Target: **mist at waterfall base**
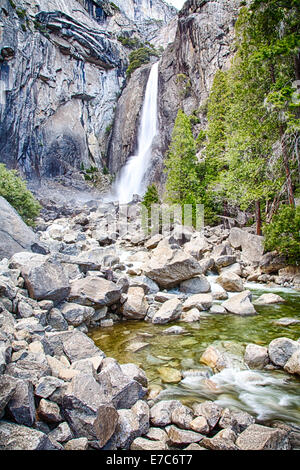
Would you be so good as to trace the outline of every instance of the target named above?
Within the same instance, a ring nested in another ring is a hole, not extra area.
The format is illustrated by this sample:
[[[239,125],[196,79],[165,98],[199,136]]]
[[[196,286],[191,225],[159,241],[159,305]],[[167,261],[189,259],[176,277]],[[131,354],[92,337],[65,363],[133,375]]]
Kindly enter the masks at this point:
[[[147,84],[143,106],[141,119],[138,136],[138,143],[137,154],[131,157],[120,172],[113,187],[112,192],[106,199],[115,200],[123,204],[130,202],[135,194],[143,195],[146,189],[146,183],[145,178],[151,161],[152,153],[152,146],[153,140],[158,131],[157,105],[158,89],[158,61],[152,65]]]

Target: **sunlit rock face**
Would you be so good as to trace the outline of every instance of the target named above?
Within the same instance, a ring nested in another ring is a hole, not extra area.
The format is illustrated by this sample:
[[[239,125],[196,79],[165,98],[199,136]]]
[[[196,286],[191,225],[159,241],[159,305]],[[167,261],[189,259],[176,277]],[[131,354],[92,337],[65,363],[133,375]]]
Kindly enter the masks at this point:
[[[130,26],[128,35],[137,35],[142,40],[146,40],[141,34],[143,24],[154,25],[153,34],[176,12],[159,0],[154,1],[156,8],[150,8],[150,1],[136,2],[130,0],[126,2],[126,11],[115,2],[116,8],[111,2],[96,0],[46,0],[20,1],[15,8],[9,0],[2,0],[0,11],[0,111],[0,161],[21,170],[27,178],[62,175],[75,168],[95,166],[101,169],[106,153],[107,143],[114,117],[116,105],[124,84],[129,52],[117,39],[123,30],[122,22]],[[137,14],[141,25],[139,29],[135,24]],[[158,17],[160,3],[163,7]]]

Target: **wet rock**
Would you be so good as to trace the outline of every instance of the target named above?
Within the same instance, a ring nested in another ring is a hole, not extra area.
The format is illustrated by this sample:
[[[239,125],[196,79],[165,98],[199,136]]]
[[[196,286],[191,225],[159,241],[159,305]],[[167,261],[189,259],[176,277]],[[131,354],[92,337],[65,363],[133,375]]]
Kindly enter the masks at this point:
[[[268,349],[264,347],[254,344],[248,344],[245,350],[244,360],[247,365],[252,369],[262,369],[268,364],[270,359],[269,360]]]
[[[258,305],[267,305],[271,304],[282,303],[286,301],[283,298],[276,294],[270,293],[265,293],[267,294],[263,294],[258,298],[256,299],[254,303]]]
[[[191,310],[186,311],[182,313],[180,317],[180,321],[183,322],[190,323],[195,322],[200,320],[202,315],[200,311],[196,308],[192,308]]]
[[[247,290],[233,296],[224,302],[223,302],[222,306],[230,313],[243,316],[252,315],[256,314],[256,311],[251,301],[252,297],[251,291]]]
[[[226,314],[227,312],[225,308],[221,305],[215,304],[214,306],[213,304],[209,311],[210,314]]]
[[[181,313],[182,309],[182,305],[181,301],[177,298],[174,298],[163,303],[163,304],[160,308],[155,314],[152,319],[152,323],[157,324],[164,324],[178,319]]]
[[[291,326],[300,323],[300,320],[299,320],[296,318],[285,317],[275,321],[274,320],[274,324],[281,326]]]
[[[299,343],[288,338],[283,337],[281,338],[277,338],[272,341],[269,345],[268,350],[269,357],[273,364],[278,365],[276,366],[284,367],[285,365],[294,353],[296,351],[300,348]]]
[[[295,351],[285,364],[284,366],[284,370],[292,374],[296,374],[300,375],[300,348]]]
[[[253,424],[244,431],[239,435],[236,441],[236,445],[243,450],[290,450],[290,445],[288,437],[288,432],[280,429],[274,429],[264,426],[256,424]]]
[[[158,367],[158,372],[161,378],[164,383],[177,383],[181,381],[182,377],[181,372],[171,367],[160,367],[159,369]]]
[[[177,335],[186,333],[186,330],[182,327],[177,326],[173,326],[168,328],[164,330],[163,330],[162,334],[167,335]]]

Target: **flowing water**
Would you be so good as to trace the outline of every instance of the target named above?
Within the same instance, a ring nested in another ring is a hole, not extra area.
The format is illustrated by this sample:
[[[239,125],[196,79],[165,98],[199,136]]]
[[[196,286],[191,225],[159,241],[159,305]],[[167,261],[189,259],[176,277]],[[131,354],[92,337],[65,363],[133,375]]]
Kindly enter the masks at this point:
[[[285,299],[285,303],[266,306],[256,306],[258,316],[244,317],[236,315],[214,315],[204,312],[201,321],[189,324],[181,322],[164,325],[156,325],[141,321],[126,321],[115,324],[112,328],[96,329],[89,333],[95,342],[108,356],[116,358],[120,363],[134,363],[143,368],[147,374],[150,384],[160,385],[162,389],[159,399],[178,399],[189,406],[196,401],[211,400],[217,401],[221,406],[248,411],[259,420],[267,422],[277,419],[300,425],[300,380],[295,376],[288,374],[281,370],[250,370],[242,361],[245,347],[249,342],[266,346],[275,338],[284,336],[297,341],[300,336],[300,323],[288,326],[276,324],[279,319],[285,317],[292,317],[300,320],[300,293],[292,289],[268,288],[264,285],[248,283],[245,288],[251,288],[254,300],[264,292],[275,292]],[[208,367],[200,363],[199,359],[206,348],[214,342],[217,342],[236,359],[232,367],[227,368],[216,374]],[[178,384],[163,383],[160,371],[161,367],[175,368],[181,371],[183,378]],[[176,324],[184,328],[186,333],[178,335],[162,335],[164,330]],[[138,341],[146,345],[137,352],[128,351],[127,347]]]
[[[150,164],[152,153],[152,146],[153,140],[157,133],[158,129],[157,107],[158,85],[158,61],[152,65],[147,84],[143,106],[141,120],[138,137],[138,143],[137,154],[131,157],[121,171],[115,185],[116,200],[123,204],[130,202],[134,194],[142,195],[145,191],[145,183],[144,179]]]

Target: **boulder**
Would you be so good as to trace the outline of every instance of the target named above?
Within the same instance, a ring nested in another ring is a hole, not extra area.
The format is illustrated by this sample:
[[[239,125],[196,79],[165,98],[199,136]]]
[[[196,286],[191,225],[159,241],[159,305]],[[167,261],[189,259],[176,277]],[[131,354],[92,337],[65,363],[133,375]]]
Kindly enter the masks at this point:
[[[118,419],[115,431],[110,441],[110,447],[123,449],[128,450],[130,446],[135,439],[140,436],[140,425],[138,417],[132,410],[128,409],[119,409],[118,412]]]
[[[277,338],[272,341],[269,345],[268,350],[269,357],[273,364],[277,366],[284,367],[288,361],[295,352],[300,349],[300,345],[299,342],[294,341],[288,338],[283,337]]]
[[[211,401],[206,401],[201,403],[193,405],[193,409],[194,413],[197,417],[201,416],[206,418],[207,423],[209,426],[210,430],[214,429],[218,422],[221,417],[223,409],[218,405],[215,403]]]
[[[1,373],[0,378],[0,420],[2,416],[6,406],[13,396],[17,387],[17,383],[18,383],[17,379],[14,378],[7,375],[2,375]]]
[[[74,439],[72,439],[67,442],[64,446],[64,450],[79,451],[84,451],[88,449],[88,439],[84,437],[80,438]]]
[[[182,305],[181,301],[177,298],[175,298],[167,301],[163,303],[163,304],[155,314],[152,319],[152,323],[157,324],[164,324],[178,319],[180,316],[182,309]]]
[[[233,296],[227,300],[222,304],[225,309],[230,313],[243,316],[252,315],[256,314],[256,311],[251,301],[252,297],[251,291],[247,290]]]
[[[150,409],[150,421],[153,426],[164,427],[171,424],[172,420],[171,416],[174,409],[181,406],[181,402],[177,400],[161,400]]]
[[[167,240],[162,240],[153,251],[149,262],[143,267],[145,275],[155,281],[161,287],[166,288],[170,288],[179,284],[183,281],[202,273],[202,270],[197,260],[180,249],[172,250],[172,249]]]
[[[55,403],[50,401],[43,398],[42,398],[37,409],[37,412],[39,419],[48,423],[55,424],[59,423],[63,421],[63,419],[61,415],[59,406]]]
[[[171,416],[171,423],[182,429],[191,429],[190,423],[193,421],[194,415],[193,411],[185,405],[180,405],[182,406],[178,406],[172,411]]]
[[[198,276],[182,282],[180,285],[180,291],[186,293],[196,294],[201,293],[206,293],[211,291],[211,287],[209,282],[205,276],[203,275],[198,275]]]
[[[79,304],[75,303],[64,303],[61,307],[61,312],[63,316],[69,325],[78,326],[84,323],[89,324],[95,314],[95,310],[91,307],[83,306]]]
[[[195,322],[200,320],[202,315],[200,311],[196,308],[193,308],[189,310],[183,312],[180,317],[180,321],[183,322],[190,323]]]
[[[7,406],[8,409],[15,422],[29,427],[33,425],[35,421],[36,416],[36,412],[34,398],[33,388],[32,383],[27,380],[18,380],[16,383],[16,388],[14,393],[12,397]]]
[[[145,293],[143,287],[130,287],[128,290],[126,302],[122,305],[122,312],[123,316],[127,319],[141,320],[146,316],[149,306],[147,301],[145,297]]]
[[[151,451],[168,450],[168,447],[166,443],[147,439],[145,438],[139,437],[135,439],[134,440],[130,446],[130,450],[149,451]]]
[[[271,304],[282,303],[286,301],[281,297],[279,295],[272,293],[265,293],[267,294],[263,294],[258,298],[254,301],[254,304],[259,305],[269,305]]]
[[[189,310],[193,308],[197,308],[200,311],[207,310],[212,306],[213,298],[211,294],[194,294],[189,297],[183,304],[183,309],[184,311]]]
[[[4,421],[0,421],[0,450],[14,450],[12,451],[21,450],[52,450],[55,448],[54,446],[46,434],[37,430],[21,425]]]
[[[31,251],[31,248],[34,243],[38,243],[38,238],[31,228],[27,226],[17,212],[4,198],[0,196],[0,218],[1,222],[0,233],[0,260],[4,258],[10,258],[16,253],[26,251]]]
[[[77,280],[71,282],[71,290],[69,296],[69,301],[73,301],[82,305],[97,307],[105,306],[109,306],[119,301],[121,295],[121,291],[120,287],[113,282],[96,276],[87,276],[86,278]]]
[[[100,357],[98,356],[104,357],[104,353],[96,346],[92,339],[85,334],[77,330],[73,331],[71,335],[67,335],[62,339],[62,343],[63,351],[69,359],[71,363],[77,361],[81,359],[85,359],[95,357],[93,356]]]
[[[25,272],[22,273],[25,281],[25,284],[31,298],[38,300],[52,300],[56,302],[62,301],[69,295],[70,289],[69,281],[61,264],[54,262],[44,261],[38,265],[29,265]]]
[[[168,441],[167,441],[169,445],[177,447],[183,447],[192,443],[197,443],[201,442],[204,436],[199,433],[189,430],[184,430],[179,428],[174,425],[171,425],[168,429]]]
[[[256,424],[252,424],[243,431],[238,437],[236,441],[236,445],[242,450],[290,450],[290,445],[287,431],[280,429],[274,429],[264,426]]]
[[[284,255],[280,255],[275,251],[271,252],[269,252],[264,255],[261,259],[259,265],[261,272],[264,273],[268,274],[272,273],[276,273],[280,270],[286,267],[288,264],[287,260]]]
[[[300,348],[295,351],[285,364],[284,366],[284,370],[292,374],[295,374],[300,375]]]
[[[164,367],[159,367],[157,370],[161,378],[164,383],[177,383],[181,381],[182,377],[181,373],[180,371],[176,369],[171,367],[163,366]]]
[[[233,292],[242,292],[244,288],[243,282],[241,278],[236,274],[235,273],[226,271],[221,274],[216,280],[216,282],[222,286],[226,291]]]
[[[232,247],[242,249],[242,259],[249,262],[254,263],[258,263],[261,259],[263,255],[264,251],[264,238],[260,236],[249,233],[245,230],[235,227],[231,228],[228,240]]]
[[[244,360],[247,365],[252,369],[263,369],[269,362],[268,348],[254,344],[248,344],[245,350]]]

